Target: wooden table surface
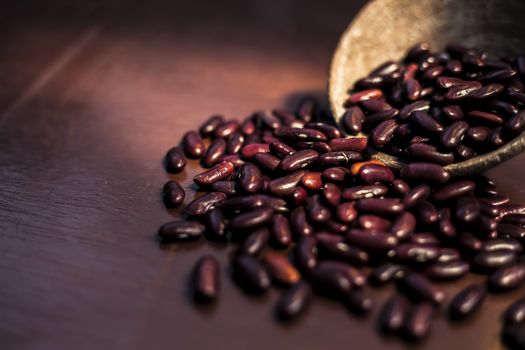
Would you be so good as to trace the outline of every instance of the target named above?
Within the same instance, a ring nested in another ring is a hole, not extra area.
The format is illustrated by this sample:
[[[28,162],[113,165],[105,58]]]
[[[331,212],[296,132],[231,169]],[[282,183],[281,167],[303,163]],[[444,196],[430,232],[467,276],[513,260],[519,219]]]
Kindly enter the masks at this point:
[[[159,246],[155,238],[157,227],[177,214],[164,209],[160,199],[160,188],[170,177],[189,185],[198,168],[193,161],[181,175],[168,176],[161,165],[164,152],[178,141],[185,130],[195,127],[212,113],[219,112],[230,118],[243,117],[257,109],[294,105],[300,96],[311,93],[324,99],[329,61],[339,35],[364,1],[236,0],[232,1],[35,1],[25,0],[0,4],[0,349],[234,349],[401,349],[408,346],[396,339],[380,337],[375,328],[376,314],[360,320],[333,301],[316,298],[306,317],[297,323],[284,326],[273,321],[272,304],[280,292],[276,288],[263,298],[244,295],[229,280],[225,262],[230,248],[201,241],[185,245]],[[489,296],[486,307],[470,321],[455,326],[441,319],[434,323],[432,335],[424,343],[407,347],[431,349],[500,349],[498,316],[511,299],[523,294],[523,289],[504,296]],[[224,264],[222,298],[214,308],[201,308],[191,304],[186,284],[191,266],[203,253],[215,254]],[[523,155],[488,173],[512,199],[525,202]],[[465,281],[444,286],[451,293],[477,277],[469,277]],[[378,301],[385,299],[391,289],[373,291]]]

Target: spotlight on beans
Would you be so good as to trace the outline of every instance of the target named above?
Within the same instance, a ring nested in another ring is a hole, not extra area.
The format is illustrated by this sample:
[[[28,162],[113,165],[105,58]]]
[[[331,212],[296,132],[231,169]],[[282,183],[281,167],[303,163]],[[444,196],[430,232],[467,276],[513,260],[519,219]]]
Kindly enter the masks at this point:
[[[274,288],[281,294],[272,310],[279,321],[291,322],[306,315],[313,294],[337,300],[342,308],[361,316],[378,309],[378,323],[382,332],[414,341],[430,335],[435,318],[441,316],[455,323],[474,317],[483,307],[486,293],[507,293],[525,284],[523,245],[525,241],[525,206],[511,204],[509,198],[499,193],[494,182],[481,174],[454,178],[444,169],[445,165],[490,151],[518,135],[525,127],[525,58],[494,60],[477,51],[450,44],[443,53],[431,53],[427,44],[418,44],[409,51],[402,62],[387,62],[356,83],[347,101],[347,109],[340,126],[326,121],[326,114],[312,98],[304,98],[295,112],[278,109],[257,112],[238,122],[215,114],[194,131],[185,132],[180,145],[170,148],[166,155],[166,168],[171,178],[162,190],[165,206],[178,218],[161,226],[157,235],[163,243],[174,244],[203,239],[230,246],[228,269],[221,269],[218,258],[208,255],[197,261],[193,274],[192,287],[197,302],[215,302],[220,296],[221,279],[225,273],[244,291],[256,298]],[[510,304],[503,317],[505,329],[502,334],[506,342],[524,347],[525,302],[521,299]],[[408,159],[400,170],[392,169],[379,160],[370,159],[367,150],[371,146]],[[442,283],[452,284],[472,273],[483,276],[483,282],[470,285],[448,296]],[[206,167],[192,179],[198,194],[194,196],[182,173],[190,161]],[[373,300],[369,291],[389,284],[396,290],[385,300]],[[363,130],[369,137],[357,136]]]

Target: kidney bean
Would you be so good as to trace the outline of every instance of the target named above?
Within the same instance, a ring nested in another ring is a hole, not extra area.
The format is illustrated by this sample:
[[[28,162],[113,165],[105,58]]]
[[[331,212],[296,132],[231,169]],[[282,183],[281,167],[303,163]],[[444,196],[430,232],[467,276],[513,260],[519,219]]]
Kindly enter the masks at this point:
[[[439,288],[434,285],[424,276],[418,273],[414,272],[410,272],[398,281],[399,288],[405,293],[421,301],[426,301],[431,302],[435,304],[442,304],[445,298],[445,293]]]
[[[405,322],[408,312],[408,304],[405,298],[399,295],[395,294],[390,297],[385,303],[380,311],[380,315],[379,324],[382,331],[388,333],[395,333],[399,332],[402,328]]]
[[[390,183],[394,180],[394,176],[391,170],[386,166],[378,164],[363,164],[360,168],[358,175],[361,179],[361,180],[367,184],[373,184],[379,182],[383,182]]]
[[[397,199],[386,198],[382,199],[374,198],[364,198],[357,200],[356,205],[357,205],[357,209],[366,212],[370,212],[380,214],[397,214],[401,213],[404,209],[403,203]]]
[[[479,201],[472,197],[462,197],[457,200],[455,217],[459,220],[466,223],[475,221],[479,217],[480,213],[480,206]]]
[[[452,300],[449,308],[450,312],[450,316],[455,319],[463,319],[472,315],[476,310],[480,308],[485,298],[486,292],[486,288],[482,285],[473,284],[466,287],[457,294]]]
[[[388,144],[393,138],[396,131],[399,126],[395,120],[387,120],[382,122],[373,129],[370,135],[370,140],[373,145],[377,147],[382,147]]]
[[[266,292],[270,286],[270,277],[259,261],[250,255],[239,255],[233,259],[233,274],[235,281],[241,285],[245,290],[251,293],[258,294]]]
[[[391,225],[390,221],[379,216],[366,214],[359,216],[358,220],[359,226],[363,229],[367,230],[382,231],[388,231]]]
[[[410,208],[415,206],[425,200],[429,197],[431,191],[429,186],[423,184],[414,187],[404,194],[402,201],[405,208]]]
[[[430,181],[440,183],[444,183],[448,181],[450,177],[450,174],[440,166],[436,164],[428,163],[412,163],[405,165],[401,168],[400,173],[401,178],[411,180]]]
[[[274,194],[278,196],[283,196],[291,194],[294,189],[299,183],[302,179],[306,172],[303,170],[299,170],[283,177],[277,178],[273,180],[269,183],[269,191]]]
[[[241,154],[243,158],[248,159],[253,159],[257,153],[266,153],[270,152],[270,148],[268,144],[264,143],[251,143],[253,144],[248,144],[242,147],[241,150]]]
[[[273,208],[262,207],[261,208],[257,208],[245,213],[235,216],[230,222],[230,227],[235,230],[245,230],[260,226],[265,224],[271,220],[273,213]]]
[[[305,311],[310,301],[311,289],[309,285],[305,282],[299,282],[291,287],[283,293],[277,302],[276,307],[277,316],[283,320],[289,320],[297,317]]]
[[[181,185],[175,181],[168,181],[163,188],[163,199],[166,206],[170,208],[174,208],[180,206],[184,200],[185,196],[185,192]]]
[[[262,227],[257,229],[247,236],[240,246],[238,251],[240,255],[241,254],[254,256],[258,255],[265,249],[268,242],[270,234],[268,229],[266,227]]]
[[[319,157],[319,153],[313,150],[306,149],[308,150],[300,150],[283,158],[279,165],[279,169],[285,172],[294,172],[308,167]]]
[[[425,161],[435,163],[442,165],[450,164],[454,162],[454,153],[443,153],[438,151],[436,147],[425,143],[413,143],[407,147],[407,152],[411,158],[420,161]]]
[[[194,221],[189,221],[173,221],[165,224],[160,227],[158,233],[160,237],[163,241],[168,242],[174,241],[175,242],[193,240],[200,238],[203,233],[205,229],[205,226],[198,222]]]
[[[234,120],[230,120],[225,122],[216,128],[214,132],[215,137],[220,138],[226,138],[231,135],[235,133],[239,128],[240,126],[238,122]]]
[[[307,191],[302,187],[296,187],[292,189],[290,195],[289,193],[289,197],[291,198],[291,200],[295,206],[301,206],[305,204],[307,199],[308,195]]]
[[[308,271],[314,268],[317,264],[318,259],[318,255],[317,240],[312,236],[302,235],[300,239],[297,242],[294,252],[294,257],[297,265],[301,271]]]
[[[525,320],[525,298],[522,297],[511,304],[505,311],[503,315],[503,319],[506,324],[510,324],[523,323]]]
[[[322,193],[323,198],[325,202],[333,207],[337,207],[339,205],[341,198],[341,191],[338,186],[332,183],[326,183],[324,186]]]
[[[259,169],[254,165],[249,163],[245,163],[240,169],[240,175],[239,182],[241,187],[245,192],[250,193],[255,193],[260,191],[263,185],[263,180],[262,175]]]
[[[386,252],[394,248],[398,245],[398,239],[394,236],[386,232],[373,231],[369,231],[357,229],[352,229],[347,232],[347,239],[349,243],[358,247],[368,252]]]
[[[508,250],[497,250],[492,252],[482,251],[475,255],[472,261],[473,265],[478,271],[485,272],[492,272],[500,268],[511,265],[517,262],[518,258],[516,253],[512,251]]]
[[[353,246],[347,244],[343,241],[343,237],[329,233],[321,233],[323,232],[315,234],[318,242],[319,255],[331,259],[347,262],[353,265],[360,266],[365,264],[369,261],[369,256],[365,251]]]
[[[355,186],[345,189],[342,194],[342,198],[346,200],[353,200],[365,198],[379,197],[384,195],[388,192],[388,188],[384,186],[380,185],[369,185],[365,186]]]
[[[323,171],[322,174],[324,178],[329,181],[336,182],[343,182],[345,179],[348,173],[347,169],[343,167],[331,167],[333,168],[328,168]]]
[[[186,206],[185,211],[188,215],[193,216],[198,216],[203,215],[209,210],[214,207],[220,205],[227,198],[225,194],[220,192],[210,192],[199,197],[195,199]]]
[[[525,265],[521,263],[513,265],[504,267],[499,269],[491,275],[488,280],[489,287],[493,290],[498,291],[507,291],[512,290],[520,286],[525,280]]]
[[[399,279],[403,277],[407,270],[404,266],[388,262],[375,268],[372,272],[369,278],[370,283],[376,286],[381,286]]]
[[[193,180],[197,185],[204,186],[211,185],[215,182],[228,179],[233,173],[234,169],[234,165],[229,162],[224,161],[214,166],[210,169],[194,177]]]
[[[218,115],[213,115],[215,116],[212,116],[207,120],[200,126],[199,131],[200,135],[204,137],[212,135],[219,126],[224,123],[224,119],[222,116]]]
[[[394,220],[390,229],[390,232],[394,235],[400,240],[404,240],[410,236],[413,233],[416,226],[416,220],[414,216],[409,212],[405,212],[401,214]]]
[[[165,158],[166,160],[166,170],[170,173],[178,173],[182,171],[185,167],[187,163],[186,159],[180,147],[172,147],[167,153]]]
[[[320,155],[318,159],[317,158],[317,163],[323,166],[327,166],[331,167],[336,166],[341,166],[353,163],[357,161],[361,161],[363,158],[361,154],[353,151],[338,151],[336,152],[330,152]]]
[[[306,212],[304,207],[298,207],[291,211],[290,218],[290,223],[292,227],[293,232],[299,237],[313,235],[313,228],[307,220],[306,216]]]
[[[265,253],[262,261],[273,280],[279,285],[292,285],[297,283],[301,279],[301,275],[299,271],[290,263],[286,257],[276,252],[269,251]]]
[[[199,259],[194,267],[193,278],[193,282],[194,298],[200,302],[212,302],[216,300],[219,294],[220,288],[220,280],[219,276],[220,268],[220,263],[216,258],[210,255],[206,255]]]
[[[203,156],[205,151],[205,147],[203,142],[198,133],[194,131],[189,131],[184,134],[183,138],[182,143],[186,156],[190,158],[199,158]]]
[[[425,275],[431,279],[437,281],[447,281],[461,278],[465,276],[469,271],[469,265],[466,261],[458,260],[444,263],[439,262],[434,264],[430,266],[425,269]]]
[[[336,152],[337,151],[347,151],[362,152],[366,149],[367,145],[368,139],[363,137],[352,137],[350,138],[335,138],[330,140],[328,144],[332,151]]]
[[[430,331],[431,321],[434,311],[433,305],[429,303],[421,303],[413,306],[406,319],[404,327],[405,332],[407,337],[417,340],[421,339],[428,335]]]

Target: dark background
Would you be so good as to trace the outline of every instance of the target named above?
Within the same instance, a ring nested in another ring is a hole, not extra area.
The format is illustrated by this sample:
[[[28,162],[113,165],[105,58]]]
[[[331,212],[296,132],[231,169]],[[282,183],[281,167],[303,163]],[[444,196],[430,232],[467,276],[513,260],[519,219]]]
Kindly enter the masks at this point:
[[[202,242],[160,248],[154,237],[159,225],[173,218],[160,202],[160,188],[169,178],[160,164],[166,150],[177,143],[184,131],[197,126],[212,113],[219,112],[230,118],[242,117],[257,109],[295,105],[297,98],[307,92],[325,98],[329,62],[338,37],[365,1],[259,1],[53,1],[3,1],[0,10],[0,349],[305,349],[402,349],[408,345],[397,340],[380,337],[374,328],[376,312],[364,321],[351,315],[337,302],[316,298],[306,317],[297,324],[282,326],[273,321],[271,309],[279,289],[259,298],[247,296],[234,287],[227,276],[224,263],[222,296],[215,308],[196,308],[189,300],[186,281],[193,263],[204,253],[213,253],[225,263],[229,248]],[[435,324],[430,339],[413,348],[446,349],[500,349],[498,316],[502,309],[524,291],[520,290],[505,296],[490,296],[484,309],[468,322],[454,326],[440,318]],[[518,201],[523,201],[523,155],[490,172],[502,191]],[[192,161],[184,173],[172,177],[188,186],[198,167]],[[452,292],[477,278],[473,277],[445,288]],[[380,303],[391,291],[387,288],[373,293]]]

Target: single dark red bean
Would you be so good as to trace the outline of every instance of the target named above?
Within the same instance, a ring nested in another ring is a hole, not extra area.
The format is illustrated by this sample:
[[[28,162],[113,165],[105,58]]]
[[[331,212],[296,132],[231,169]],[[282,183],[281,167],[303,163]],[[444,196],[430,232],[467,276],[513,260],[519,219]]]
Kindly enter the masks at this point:
[[[519,112],[518,108],[514,105],[510,103],[501,100],[493,99],[492,99],[486,102],[485,101],[486,108],[487,107],[494,110],[498,113],[511,116]]]
[[[482,87],[481,83],[474,81],[466,82],[464,84],[451,87],[445,95],[445,98],[450,101],[457,101],[465,99],[469,97],[477,91]]]
[[[350,265],[343,262],[331,260],[324,260],[317,265],[322,269],[336,271],[346,276],[351,283],[352,287],[363,287],[366,282],[366,278],[363,272],[355,267]]]
[[[321,131],[329,140],[336,138],[340,138],[341,137],[341,133],[338,128],[335,127],[335,126],[320,122],[308,122],[310,123],[306,123],[304,127],[309,129],[313,129]]]
[[[467,195],[473,192],[475,188],[475,183],[471,181],[467,180],[457,181],[446,185],[432,195],[432,198],[437,201],[446,201],[455,198]]]
[[[209,210],[214,207],[219,205],[226,200],[227,196],[223,193],[219,192],[211,192],[203,195],[195,199],[186,206],[185,210],[186,214],[193,216],[198,216],[203,215]]]
[[[464,80],[458,78],[452,77],[439,77],[437,80],[437,84],[441,87],[445,89],[448,89],[457,86],[463,85],[468,82]]]
[[[189,131],[184,134],[183,138],[182,143],[186,156],[190,158],[199,158],[203,156],[205,152],[205,146],[201,139],[199,135],[196,131]]]
[[[359,248],[346,244],[342,236],[329,233],[321,232],[316,234],[316,236],[318,243],[319,254],[323,257],[329,259],[333,259],[347,262],[353,265],[360,266],[365,264],[368,262],[369,258],[368,254]]]
[[[337,207],[339,204],[341,200],[341,192],[340,188],[336,185],[332,183],[326,183],[323,189],[322,194],[324,201],[325,202],[333,207]]]
[[[382,111],[366,116],[363,122],[366,128],[367,127],[371,125],[376,125],[384,121],[393,119],[399,114],[399,110],[394,108],[393,108],[386,110]]]
[[[419,111],[423,111],[427,112],[430,108],[430,104],[429,101],[423,100],[419,100],[421,101],[416,101],[406,105],[402,108],[399,112],[398,118],[401,120],[405,120],[409,118],[414,112]]]
[[[279,214],[275,214],[272,219],[271,229],[272,237],[273,242],[280,248],[284,248],[289,246],[292,241],[292,237],[290,224],[286,216]]]
[[[233,164],[234,166],[234,168],[239,168],[242,164],[246,163],[242,160],[240,158],[238,155],[227,155],[222,157],[221,162],[229,162]]]
[[[430,68],[423,74],[422,78],[425,80],[434,80],[436,79],[444,73],[445,67],[441,66],[437,66]]]
[[[278,196],[285,196],[291,194],[296,186],[297,186],[302,179],[306,172],[303,170],[299,170],[283,177],[276,178],[270,182],[268,188],[271,193]]]
[[[324,178],[329,181],[336,182],[343,182],[348,174],[348,170],[346,168],[342,167],[331,167],[333,168],[328,168],[324,170],[322,174]]]
[[[495,147],[499,147],[504,145],[505,144],[505,140],[503,138],[503,131],[502,127],[496,127],[489,136],[487,140],[489,144],[493,145]]]
[[[456,105],[450,105],[443,107],[443,108],[440,113],[440,116],[446,119],[455,121],[463,118],[464,114],[460,106]]]
[[[368,185],[364,186],[355,186],[345,189],[342,194],[342,198],[346,200],[353,200],[365,198],[380,197],[384,195],[388,192],[388,188],[384,186],[380,185]]]
[[[229,136],[227,143],[227,153],[230,154],[234,154],[239,153],[244,143],[244,136],[241,132],[237,132]]]
[[[221,192],[225,194],[229,197],[234,196],[238,194],[238,189],[237,191],[236,183],[233,181],[217,181],[211,185],[211,191],[216,192]]]
[[[254,157],[255,161],[259,164],[264,168],[269,170],[274,171],[276,170],[278,166],[280,161],[279,158],[275,157],[272,155],[268,153],[257,153]]]
[[[407,147],[407,152],[411,158],[420,161],[425,161],[435,163],[442,165],[450,164],[454,162],[454,153],[445,153],[439,152],[435,146],[424,143],[413,143]]]
[[[349,151],[362,152],[366,149],[368,140],[366,137],[353,137],[349,138],[335,138],[330,140],[328,144],[332,151]]]
[[[262,227],[255,230],[250,234],[246,238],[239,247],[238,253],[242,254],[255,256],[260,254],[266,247],[269,240],[270,235],[269,231],[266,227]]]
[[[449,248],[440,248],[441,252],[439,257],[437,261],[439,263],[451,263],[449,262],[457,261],[461,259],[461,255],[459,251],[457,249]]]
[[[304,187],[311,190],[319,190],[323,188],[323,183],[321,175],[323,175],[319,172],[307,172],[302,178],[301,182]]]
[[[453,319],[464,319],[472,315],[476,310],[480,308],[485,298],[486,294],[486,287],[482,285],[473,284],[468,286],[463,289],[454,297],[450,303],[449,307],[450,315]]]
[[[180,206],[184,200],[185,196],[185,191],[179,183],[175,181],[168,181],[163,188],[163,199],[166,206],[170,208],[174,208]]]
[[[379,88],[384,85],[386,81],[385,77],[376,75],[377,76],[371,76],[360,79],[354,84],[354,90],[364,90],[368,89]]]
[[[375,99],[379,99],[383,97],[383,93],[381,90],[377,89],[367,89],[369,90],[365,90],[354,93],[351,95],[349,97],[345,103],[347,105],[354,105],[358,103],[366,100]]]
[[[503,124],[503,119],[499,116],[493,113],[486,112],[482,111],[471,111],[467,113],[467,118],[474,120],[477,120],[489,122],[494,124],[499,125]]]
[[[299,282],[301,278],[301,274],[288,260],[285,256],[279,253],[271,251],[267,251],[264,255],[262,261],[268,272],[277,285],[284,285],[289,286],[295,284]]]
[[[336,209],[336,214],[338,219],[343,222],[351,222],[355,219],[357,215],[357,211],[355,207],[355,203],[353,202],[344,202],[339,205]]]
[[[431,323],[434,312],[434,308],[432,304],[428,303],[421,303],[413,306],[408,315],[405,322],[404,326],[404,330],[407,337],[414,340],[419,340],[427,336],[430,331]]]
[[[462,72],[463,68],[461,62],[456,60],[451,60],[447,62],[445,68],[448,72],[458,74]]]
[[[218,115],[213,115],[215,116],[212,116],[207,120],[200,126],[199,131],[200,135],[204,137],[209,136],[214,133],[217,128],[224,122],[224,118],[222,116]]]
[[[303,128],[282,127],[275,131],[275,135],[280,138],[290,141],[297,142],[303,141],[304,142],[326,141],[328,137],[318,130],[313,129]]]
[[[193,221],[183,220],[185,221],[173,221],[165,224],[160,227],[158,233],[162,241],[169,242],[174,241],[174,242],[194,240],[200,238],[205,230],[205,226],[199,222]]]
[[[492,272],[500,268],[508,266],[513,264],[517,262],[518,258],[517,254],[515,252],[508,250],[497,250],[492,252],[484,251],[480,252],[474,256],[472,262],[473,266],[477,271],[484,272]]]
[[[412,243],[404,243],[397,246],[395,250],[395,256],[398,261],[406,262],[411,263],[417,263],[424,264],[433,262],[437,260],[440,254],[440,251],[438,247],[431,245],[424,245]]]
[[[479,202],[476,198],[472,197],[462,197],[457,200],[455,216],[459,220],[467,223],[475,221],[479,217],[480,213],[480,206]]]
[[[439,165],[431,163],[412,163],[405,165],[401,168],[400,173],[401,178],[411,180],[430,181],[440,183],[445,183],[450,179],[450,174]]]
[[[306,149],[308,150],[300,150],[285,157],[280,161],[279,167],[282,171],[289,172],[294,172],[308,167],[319,157],[319,153],[313,150]]]
[[[281,126],[281,122],[279,118],[273,114],[265,112],[266,111],[259,111],[254,113],[254,119],[260,121],[264,128],[265,127],[272,130],[279,128]]]
[[[204,218],[204,222],[206,226],[206,231],[205,233],[207,238],[213,241],[226,241],[226,221],[222,212],[219,208],[213,208],[207,212]]]
[[[302,187],[296,187],[291,190],[289,197],[294,205],[297,206],[302,206],[306,204],[306,200],[308,196],[308,194],[306,190]]]
[[[521,285],[525,280],[525,265],[522,263],[518,264],[509,266],[499,269],[491,275],[488,280],[489,287],[493,290],[498,291],[507,291],[515,289]]]
[[[417,80],[413,79],[408,79],[403,82],[404,96],[410,101],[414,101],[418,99],[419,99],[421,92],[421,86]]]
[[[405,293],[421,301],[426,301],[431,302],[435,304],[440,304],[444,301],[445,297],[445,293],[439,288],[431,283],[426,277],[419,273],[415,272],[410,272],[398,281],[399,288]]]
[[[254,143],[243,146],[241,149],[241,154],[243,158],[248,159],[253,159],[257,153],[266,153],[270,152],[270,147],[268,144],[264,143]]]
[[[228,179],[232,174],[234,170],[233,164],[229,162],[224,161],[214,166],[210,169],[194,177],[193,180],[195,183],[201,186],[211,185],[215,182]]]
[[[461,278],[465,276],[469,271],[469,265],[466,261],[458,260],[444,263],[440,262],[434,264],[426,268],[424,272],[426,276],[433,280],[438,281],[447,281]]]
[[[321,203],[319,195],[313,195],[307,199],[307,203],[308,215],[309,219],[315,223],[321,223],[327,221],[331,216],[331,211],[327,208]]]
[[[166,160],[166,170],[170,173],[178,173],[182,171],[185,167],[187,163],[186,159],[184,156],[183,152],[180,147],[172,147],[167,153],[165,158]]]
[[[447,128],[446,128],[441,137],[441,144],[445,147],[450,149],[458,146],[461,142],[466,132],[469,128],[469,124],[463,121],[456,121]]]
[[[518,134],[522,132],[525,128],[525,111],[521,111],[509,118],[507,122],[504,124],[504,128],[506,132],[513,136]]]
[[[411,208],[425,200],[429,197],[431,190],[428,185],[423,184],[414,187],[404,194],[402,201],[405,208]]]
[[[351,164],[355,162],[362,161],[364,157],[360,153],[352,151],[339,151],[335,152],[330,152],[320,155],[317,160],[317,163],[323,166],[330,166],[328,167],[337,166],[341,166]]]
[[[383,182],[390,183],[394,180],[394,176],[392,172],[389,167],[383,165],[377,164],[364,164],[360,169],[358,175],[361,179],[361,180],[367,184],[373,184],[379,182]]]
[[[383,100],[373,99],[369,100],[366,100],[361,102],[361,106],[369,113],[373,114],[374,113],[391,109],[392,107],[390,104]]]
[[[428,114],[427,112],[423,111],[416,111],[411,115],[410,121],[414,123],[423,129],[431,133],[441,133],[444,129],[442,125]]]
[[[511,79],[513,77],[517,74],[517,71],[512,69],[502,69],[498,70],[495,70],[488,72],[484,74],[478,78],[480,82],[484,83],[495,82],[500,82]]]
[[[254,165],[249,163],[245,163],[240,169],[240,173],[239,182],[241,187],[245,192],[250,193],[255,193],[261,190],[263,184],[263,180],[262,175],[259,169]]]
[[[478,90],[472,94],[471,98],[478,100],[489,99],[487,98],[492,98],[498,95],[503,91],[504,87],[504,86],[500,84],[495,83],[493,84],[485,85]]]
[[[405,212],[401,214],[394,220],[390,229],[390,232],[394,235],[400,240],[404,240],[407,238],[413,233],[416,226],[416,220],[414,216],[409,212]]]
[[[394,236],[386,232],[372,231],[363,230],[357,229],[351,229],[347,234],[347,241],[351,244],[363,249],[368,252],[386,252],[396,247],[398,243],[398,239]]]
[[[504,251],[510,251],[518,254],[522,252],[523,248],[520,242],[514,239],[510,238],[498,238],[483,242],[483,248],[482,246],[483,251],[489,252]]]
[[[351,135],[355,135],[359,133],[362,129],[362,123],[364,119],[364,114],[360,108],[356,106],[348,108],[342,118],[342,124],[345,131]]]
[[[505,215],[501,218],[501,222],[503,223],[514,224],[525,225],[525,214],[521,214],[517,213],[519,214],[509,214]]]
[[[230,222],[230,227],[235,230],[246,230],[254,228],[265,224],[270,221],[273,215],[273,209],[266,207],[260,207],[262,208],[257,208],[245,213],[235,216]]]
[[[245,196],[235,197],[226,200],[220,204],[221,209],[222,209],[224,214],[228,216],[232,216],[238,212],[245,212],[257,208],[264,206],[270,206],[268,202],[268,197],[261,195],[247,195]]]
[[[415,233],[409,237],[409,242],[414,243],[420,245],[433,245],[438,246],[440,245],[440,241],[433,233],[427,232],[417,232],[419,233]]]
[[[388,333],[395,333],[399,332],[402,328],[405,322],[405,320],[408,314],[408,304],[405,298],[400,295],[394,294],[386,301],[382,308],[380,312],[379,321],[379,325],[382,331]]]
[[[220,291],[220,263],[216,258],[210,255],[206,255],[199,259],[194,267],[193,276],[193,291],[195,300],[208,303],[216,300]]]
[[[370,283],[376,286],[381,286],[399,279],[403,277],[407,271],[406,267],[401,265],[396,264],[389,262],[381,264],[373,270],[369,278]]]
[[[220,139],[216,139],[211,143],[202,159],[202,165],[205,167],[211,167],[219,162],[224,155],[226,150],[226,140],[218,138]]]
[[[278,142],[272,142],[269,147],[271,153],[275,156],[281,159],[288,155],[289,155],[295,152],[295,149],[284,143],[280,142],[276,141]]]
[[[503,319],[506,324],[512,324],[523,323],[525,320],[525,298],[522,297],[514,302],[508,306],[503,315]]]
[[[303,235],[297,242],[295,246],[294,256],[296,264],[300,269],[302,271],[308,271],[314,268],[317,264],[318,259],[318,255],[317,240],[312,236],[305,236]]]
[[[311,289],[309,285],[305,282],[300,282],[292,286],[281,295],[276,304],[276,312],[279,319],[284,320],[288,320],[297,318],[300,314],[304,313],[308,306],[311,298]]]
[[[297,142],[296,141],[295,146],[298,150],[311,149],[321,154],[329,152],[333,151],[332,150],[328,144],[324,142]]]
[[[397,214],[401,213],[404,209],[404,207],[400,200],[396,199],[386,198],[381,199],[377,198],[363,198],[356,201],[357,209],[366,212],[370,212],[380,214]]]
[[[292,227],[293,232],[295,233],[297,237],[308,236],[313,234],[313,228],[306,218],[306,212],[304,207],[296,207],[290,214],[290,223]]]
[[[456,228],[453,223],[451,217],[451,211],[449,208],[445,207],[446,208],[441,208],[439,211],[439,216],[438,229],[440,234],[444,237],[448,238],[455,237],[457,233]]]
[[[216,128],[214,132],[215,137],[220,138],[226,138],[231,135],[235,133],[239,128],[240,126],[238,122],[234,120],[230,120],[232,121],[227,121],[221,125]]]
[[[409,191],[410,189],[409,185],[404,181],[400,179],[395,179],[392,183],[392,187],[398,195],[403,195]]]
[[[256,130],[255,124],[253,121],[253,119],[249,118],[251,119],[247,119],[241,124],[240,129],[241,133],[247,136],[254,134]]]
[[[258,294],[266,292],[270,286],[270,277],[259,261],[253,257],[248,255],[238,255],[233,260],[233,275],[235,280],[247,291],[251,293]]]
[[[381,123],[373,129],[370,135],[370,140],[374,146],[378,147],[382,147],[388,144],[392,140],[399,125],[397,124],[395,120],[388,120]]]
[[[379,216],[366,214],[359,216],[358,220],[359,226],[363,229],[367,230],[384,231],[388,231],[392,223],[388,220]]]
[[[495,206],[501,206],[506,204],[509,203],[510,199],[510,198],[503,196],[499,195],[495,195],[488,198],[484,198],[483,200],[486,201]]]

